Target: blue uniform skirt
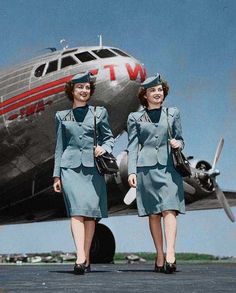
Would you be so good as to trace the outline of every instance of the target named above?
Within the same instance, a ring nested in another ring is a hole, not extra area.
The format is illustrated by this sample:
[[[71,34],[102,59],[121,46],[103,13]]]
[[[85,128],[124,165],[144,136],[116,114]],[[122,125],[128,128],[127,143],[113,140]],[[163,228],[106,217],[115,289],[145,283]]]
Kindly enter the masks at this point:
[[[81,165],[80,167],[73,169],[65,168],[61,168],[61,177],[63,193],[68,217],[75,216],[83,216],[95,218],[102,218],[107,217],[107,192],[104,177],[100,175],[95,167],[85,167]]]
[[[174,210],[178,213],[185,213],[184,191],[183,186],[183,180],[179,173],[174,169],[173,164],[168,164],[166,167],[158,163],[154,166],[148,167],[137,167],[137,202],[138,212],[139,216],[146,216],[154,214],[158,214],[164,211],[170,210]]]

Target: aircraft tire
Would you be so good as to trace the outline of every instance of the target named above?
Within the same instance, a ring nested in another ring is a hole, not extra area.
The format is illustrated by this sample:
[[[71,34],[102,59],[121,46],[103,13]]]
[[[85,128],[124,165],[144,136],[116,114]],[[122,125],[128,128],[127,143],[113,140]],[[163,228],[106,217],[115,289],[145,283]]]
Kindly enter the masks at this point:
[[[92,243],[91,248],[90,254],[91,262],[94,263],[112,263],[113,261],[114,256],[115,252],[115,239],[112,232],[111,231],[108,227],[103,224],[97,223],[99,224],[96,224],[95,232]]]

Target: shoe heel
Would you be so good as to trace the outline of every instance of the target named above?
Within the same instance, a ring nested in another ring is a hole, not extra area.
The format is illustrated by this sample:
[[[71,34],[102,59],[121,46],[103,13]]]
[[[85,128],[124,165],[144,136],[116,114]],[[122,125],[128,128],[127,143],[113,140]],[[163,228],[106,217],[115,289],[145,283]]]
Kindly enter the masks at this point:
[[[84,275],[86,266],[85,267],[86,261],[85,259],[85,262],[80,264],[75,263],[73,271],[74,271],[74,274],[79,275]]]
[[[175,272],[176,272],[177,267],[176,266],[176,260],[172,263],[168,263],[170,262],[165,261],[164,268],[165,273],[167,274],[171,274]]]
[[[158,266],[157,263],[157,258],[155,258],[154,272],[159,273],[164,273],[165,272],[164,268],[164,264],[163,266]]]

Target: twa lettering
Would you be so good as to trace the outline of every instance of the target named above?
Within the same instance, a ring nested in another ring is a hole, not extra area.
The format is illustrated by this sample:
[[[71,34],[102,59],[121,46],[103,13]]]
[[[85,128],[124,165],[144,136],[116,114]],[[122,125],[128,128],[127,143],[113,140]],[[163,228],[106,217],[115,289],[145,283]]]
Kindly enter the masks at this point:
[[[18,118],[22,119],[34,114],[37,113],[44,111],[46,106],[48,106],[52,104],[52,101],[46,101],[48,102],[41,101],[40,102],[33,104],[30,105],[26,107],[20,109],[19,113],[16,113],[8,117],[8,120],[13,120],[17,118]]]
[[[139,64],[135,64],[134,68],[128,63],[126,63],[125,66],[126,69],[130,80],[135,80],[139,78],[142,83],[145,80],[146,76],[146,69],[144,68]],[[115,64],[108,64],[103,66],[103,68],[108,70],[110,77],[109,75],[111,81],[115,81],[116,79],[116,68],[119,66]],[[93,70],[90,70],[90,71],[93,75],[97,75],[99,70],[97,69]]]
[[[146,78],[146,69],[141,66],[140,64],[136,64],[134,69],[132,69],[131,65],[127,63],[126,64],[126,68],[128,73],[131,80],[135,80],[139,77],[137,76],[140,75],[141,82],[143,82]]]

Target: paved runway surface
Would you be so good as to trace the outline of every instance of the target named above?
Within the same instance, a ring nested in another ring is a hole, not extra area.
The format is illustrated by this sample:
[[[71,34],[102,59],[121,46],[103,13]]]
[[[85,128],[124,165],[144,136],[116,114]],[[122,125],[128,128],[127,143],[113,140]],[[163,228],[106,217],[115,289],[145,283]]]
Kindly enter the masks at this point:
[[[120,292],[162,292],[185,293],[192,292],[196,293],[201,292],[207,293],[230,292],[236,292],[236,264],[179,264],[177,272],[173,275],[157,274],[152,271],[153,264],[114,264],[107,265],[97,264],[92,266],[93,271],[83,276],[74,275],[72,272],[72,265],[66,265],[62,264],[58,265],[0,265],[0,293],[11,292],[82,292],[86,293],[95,292],[113,292],[111,293]]]

